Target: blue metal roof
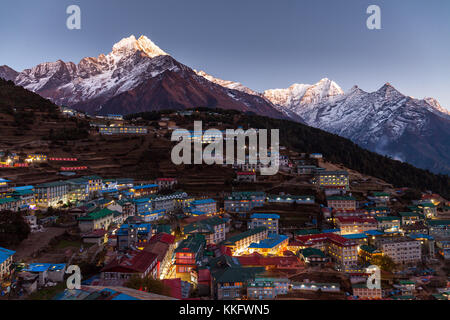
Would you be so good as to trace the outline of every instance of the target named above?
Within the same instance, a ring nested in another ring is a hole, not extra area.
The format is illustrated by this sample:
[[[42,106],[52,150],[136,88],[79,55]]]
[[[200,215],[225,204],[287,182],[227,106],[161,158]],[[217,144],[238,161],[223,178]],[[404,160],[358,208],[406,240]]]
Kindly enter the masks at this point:
[[[384,233],[383,231],[375,230],[367,230],[369,231],[365,231],[364,233],[370,236],[372,236],[383,235]]]
[[[147,184],[149,185],[136,186],[135,185],[134,190],[138,190],[152,188],[156,188],[159,186],[155,184]]]
[[[216,201],[212,199],[203,199],[201,200],[196,200],[191,203],[193,205],[207,204],[211,203],[215,203]]]
[[[15,251],[10,250],[5,248],[0,247],[0,264],[7,260],[9,258],[14,254],[15,254]]]
[[[433,240],[435,239],[431,236],[426,234],[422,234],[420,233],[418,234],[411,234],[407,235],[411,238],[416,239],[422,239],[420,238],[424,239]]]
[[[66,268],[66,264],[60,264],[40,263],[32,263],[28,265],[28,267],[23,269],[23,271],[31,272],[35,272],[54,271],[60,271]]]
[[[250,218],[253,219],[280,219],[280,216],[276,214],[257,213],[253,213]]]
[[[261,241],[258,243],[252,243],[249,247],[249,248],[253,248],[268,249],[272,248],[278,245],[287,239],[288,239],[288,236],[282,235],[278,235],[278,236],[271,238],[266,239]]]
[[[369,236],[363,233],[359,233],[357,234],[353,234],[341,235],[345,238],[348,239],[359,239],[366,238]]]

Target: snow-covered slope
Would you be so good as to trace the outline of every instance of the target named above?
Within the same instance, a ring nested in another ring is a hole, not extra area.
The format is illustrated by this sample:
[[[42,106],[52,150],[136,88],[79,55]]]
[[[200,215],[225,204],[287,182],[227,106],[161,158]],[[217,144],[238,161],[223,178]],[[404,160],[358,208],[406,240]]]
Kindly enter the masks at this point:
[[[290,87],[286,89],[278,89],[266,90],[263,95],[274,104],[280,105],[295,112],[299,108],[305,105],[313,104],[332,97],[344,94],[343,90],[334,82],[326,78],[313,85],[305,84],[294,84]]]
[[[295,85],[287,89],[269,90],[264,94],[267,99],[301,116],[307,124],[348,138],[362,146],[382,154],[387,155],[399,160],[409,162],[417,166],[437,172],[450,173],[450,117],[436,100],[428,98],[424,100],[419,100],[402,94],[391,85],[387,83],[376,92],[368,93],[355,86],[348,93],[343,93],[339,86],[328,80],[321,80],[322,85],[309,86],[305,85]]]
[[[188,67],[175,60],[146,37],[142,36],[138,39],[131,35],[115,44],[111,52],[106,55],[102,54],[96,58],[83,58],[78,65],[71,62],[58,61],[41,64],[31,69],[25,70],[17,75],[14,82],[47,98],[58,104],[69,106],[92,113],[104,113],[113,111],[122,114],[171,108],[181,109],[201,106],[229,108],[275,117],[287,118],[286,112],[281,112],[269,101],[240,85],[234,85],[230,82],[218,83],[218,80],[202,72],[197,73]]]

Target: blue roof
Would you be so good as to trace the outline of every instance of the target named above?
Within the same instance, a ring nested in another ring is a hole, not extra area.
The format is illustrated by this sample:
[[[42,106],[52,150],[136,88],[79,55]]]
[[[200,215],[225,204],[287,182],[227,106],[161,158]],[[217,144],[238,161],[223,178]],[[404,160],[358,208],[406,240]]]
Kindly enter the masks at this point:
[[[59,264],[41,263],[30,263],[27,268],[23,269],[23,271],[31,272],[35,272],[54,271],[58,271],[62,270],[67,266],[64,264]]]
[[[7,260],[9,258],[14,254],[15,254],[15,251],[10,250],[5,248],[0,247],[0,264]]]
[[[370,236],[372,236],[383,235],[384,233],[384,232],[377,230],[367,230],[369,231],[365,231],[364,233]]]
[[[207,214],[207,212],[205,212],[197,210],[191,210],[190,212],[191,214],[196,216],[203,215]]]
[[[207,204],[211,203],[215,203],[216,201],[213,199],[203,199],[201,200],[196,200],[191,203],[193,205]]]
[[[116,189],[111,189],[101,190],[101,193],[107,193],[114,192],[118,192],[119,190],[115,188]]]
[[[348,239],[359,239],[366,238],[369,236],[363,233],[359,233],[357,234],[353,234],[341,235],[345,238]]]
[[[140,198],[136,199],[133,199],[132,202],[135,203],[146,203],[150,201],[150,199],[148,198]]]
[[[16,191],[24,191],[33,190],[34,188],[34,186],[21,186],[23,187],[18,187],[12,188]]]
[[[10,182],[10,180],[5,179],[1,178],[0,177],[0,182]]]
[[[416,239],[421,239],[421,238],[423,239],[434,240],[434,238],[432,236],[424,234],[418,233],[420,234],[411,234],[407,235],[411,238]]]
[[[261,241],[258,243],[253,243],[248,247],[251,248],[258,248],[263,249],[267,248],[269,249],[274,247],[278,245],[287,239],[288,239],[288,236],[282,235],[278,235],[278,236],[271,238],[266,239]]]
[[[138,190],[152,188],[156,188],[159,186],[155,184],[147,184],[149,185],[136,186],[135,185],[134,190]]]
[[[253,213],[250,218],[253,219],[280,219],[280,216],[276,214],[257,213]]]
[[[340,229],[326,229],[322,230],[322,233],[333,233],[340,232]]]

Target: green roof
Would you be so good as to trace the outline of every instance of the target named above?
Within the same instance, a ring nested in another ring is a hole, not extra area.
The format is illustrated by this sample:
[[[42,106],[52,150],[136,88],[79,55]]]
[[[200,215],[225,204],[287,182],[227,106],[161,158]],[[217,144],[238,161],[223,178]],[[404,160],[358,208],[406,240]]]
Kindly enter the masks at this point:
[[[420,216],[422,215],[416,212],[399,212],[398,214],[402,217],[409,217],[416,216]]]
[[[367,289],[368,287],[367,288],[367,283],[354,283],[356,284],[352,284],[352,288],[356,289],[358,288],[362,288]]]
[[[301,250],[298,252],[306,258],[310,256],[316,255],[314,256],[321,256],[319,257],[324,258],[326,257],[324,253],[319,249],[313,248],[306,248]]]
[[[232,245],[237,242],[252,235],[262,232],[265,230],[268,230],[264,227],[256,227],[258,228],[250,229],[244,232],[231,237],[223,242],[223,244],[228,245]]]
[[[106,208],[92,212],[85,216],[78,218],[78,220],[85,221],[92,221],[101,219],[106,217],[110,215],[114,215],[116,211],[113,211]]]
[[[401,280],[400,279],[399,284],[404,285],[408,285],[415,284],[415,283],[414,281],[406,280]]]
[[[52,182],[41,184],[36,186],[35,189],[40,188],[45,188],[61,186],[67,185],[67,182],[63,181],[55,181],[57,182]]]
[[[400,218],[398,217],[391,216],[388,216],[384,217],[377,217],[375,218],[376,220],[381,222],[384,221],[400,221]]]
[[[186,233],[194,232],[198,230],[201,232],[207,232],[214,233],[214,227],[220,225],[224,224],[227,222],[223,219],[218,217],[214,217],[207,219],[189,224],[188,225],[184,227],[183,231]]]
[[[15,198],[0,198],[0,205],[2,204],[14,202],[19,201]]]
[[[367,245],[362,245],[361,244],[360,249],[367,252],[371,254],[377,252],[378,250],[374,247]]]
[[[443,220],[439,219],[436,219],[432,220],[428,220],[427,223],[428,225],[435,226],[446,225],[450,225],[450,220]]]
[[[310,235],[323,233],[320,230],[316,229],[305,229],[303,230],[299,230],[295,231],[295,234],[298,235]]]
[[[191,235],[186,239],[181,242],[175,251],[176,253],[179,252],[193,252],[195,253],[199,251],[205,243],[205,238],[203,235],[199,234],[193,234],[195,235]]]
[[[437,206],[431,203],[423,203],[418,205],[419,209],[421,207],[429,207],[433,208]]]
[[[395,300],[415,300],[415,297],[413,296],[407,295],[403,295],[405,296],[397,296],[391,297]]]
[[[352,196],[330,196],[332,197],[327,197],[327,201],[330,200],[355,200],[357,199]]]
[[[164,224],[160,224],[155,226],[155,229],[157,233],[165,233],[170,234],[172,233],[172,229],[171,225]]]
[[[373,196],[378,197],[389,197],[390,195],[389,193],[383,192],[373,192],[373,194],[372,192]]]
[[[233,282],[246,282],[250,280],[254,279],[256,274],[261,273],[265,271],[265,267],[228,267],[224,269],[213,270],[211,274],[215,281],[220,283]]]

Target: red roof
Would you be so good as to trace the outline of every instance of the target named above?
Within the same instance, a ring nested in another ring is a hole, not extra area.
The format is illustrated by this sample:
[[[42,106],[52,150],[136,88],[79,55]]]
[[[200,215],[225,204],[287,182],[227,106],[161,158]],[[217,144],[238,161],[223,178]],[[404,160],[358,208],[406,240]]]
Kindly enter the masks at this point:
[[[164,285],[170,288],[170,296],[177,299],[181,300],[182,298],[182,290],[181,279],[179,278],[175,278],[177,279],[163,279],[162,281]]]
[[[199,271],[198,278],[198,282],[210,282],[211,278],[210,270],[208,269],[200,269]]]
[[[165,181],[172,182],[177,180],[174,178],[158,178],[157,181]]]
[[[110,272],[133,273],[143,273],[149,269],[153,263],[155,264],[157,258],[156,254],[144,251],[130,251],[126,254],[118,256],[101,270],[101,272]]]
[[[340,223],[348,224],[351,223],[367,223],[376,224],[377,222],[374,218],[370,217],[342,217],[340,216],[336,218],[338,219]]]
[[[162,242],[168,244],[173,244],[175,240],[175,236],[163,232],[161,233],[155,234],[148,242],[149,244],[155,242]]]
[[[323,234],[318,234],[299,236],[296,237],[297,242],[298,242],[302,245],[313,245],[313,244],[322,242],[331,241],[338,244],[345,245],[352,245],[355,243],[353,240],[345,238],[339,235],[332,233],[321,233]]]
[[[246,266],[268,266],[289,267],[300,266],[302,264],[297,256],[285,256],[265,257],[257,253],[253,253],[253,254],[241,256],[236,257],[239,261],[241,265]]]
[[[237,172],[237,175],[256,175],[256,173],[254,172]]]

